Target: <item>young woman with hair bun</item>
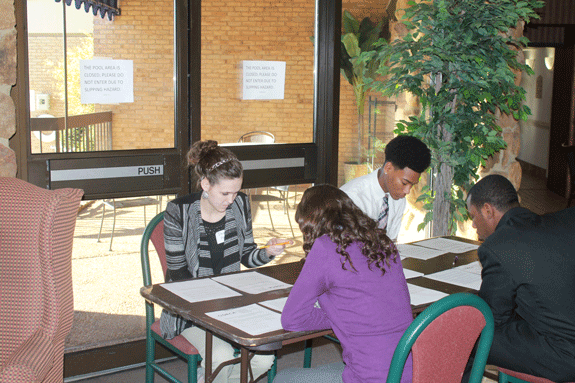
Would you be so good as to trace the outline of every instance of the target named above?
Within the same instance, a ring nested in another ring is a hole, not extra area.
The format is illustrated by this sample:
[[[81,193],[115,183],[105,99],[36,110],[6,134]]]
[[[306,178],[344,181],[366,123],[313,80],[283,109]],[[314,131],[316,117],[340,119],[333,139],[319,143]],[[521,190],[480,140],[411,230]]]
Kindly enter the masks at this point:
[[[253,240],[251,211],[248,197],[240,191],[243,179],[243,169],[241,163],[231,151],[210,140],[197,142],[193,144],[187,155],[188,166],[193,168],[202,191],[178,198],[168,203],[164,217],[164,236],[167,265],[166,282],[223,274],[240,270],[240,264],[250,268],[264,265],[283,252],[285,245],[275,245],[291,241],[284,239],[273,238],[269,240],[265,249],[259,249]],[[205,360],[205,332],[182,318],[163,310],[160,323],[163,336],[168,340],[180,334],[190,341],[200,352],[201,356]],[[214,336],[213,341],[213,371],[221,363],[234,358],[234,348],[226,341]],[[251,361],[251,367],[255,378],[261,375],[271,367],[274,359],[273,354],[256,354]],[[239,363],[223,367],[213,382],[239,382],[240,368]]]

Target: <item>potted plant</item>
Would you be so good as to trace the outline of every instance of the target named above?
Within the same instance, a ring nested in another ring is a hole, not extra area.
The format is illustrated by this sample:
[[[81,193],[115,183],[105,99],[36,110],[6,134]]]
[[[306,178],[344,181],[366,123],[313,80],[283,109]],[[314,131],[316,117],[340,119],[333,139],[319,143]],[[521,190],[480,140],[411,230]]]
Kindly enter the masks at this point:
[[[354,149],[354,160],[344,163],[345,182],[360,175],[366,174],[369,169],[366,162],[370,160],[373,168],[373,159],[378,149],[381,149],[381,143],[368,150],[364,149],[366,140],[364,129],[364,117],[366,97],[371,88],[372,81],[378,76],[377,71],[382,62],[379,53],[382,47],[376,43],[381,39],[390,40],[389,23],[394,17],[396,0],[391,0],[388,5],[383,20],[376,24],[367,16],[360,23],[348,10],[344,11],[342,23],[343,31],[341,38],[341,54],[340,69],[342,74],[352,87],[354,92],[357,116],[357,143]],[[364,56],[367,52],[370,56]]]

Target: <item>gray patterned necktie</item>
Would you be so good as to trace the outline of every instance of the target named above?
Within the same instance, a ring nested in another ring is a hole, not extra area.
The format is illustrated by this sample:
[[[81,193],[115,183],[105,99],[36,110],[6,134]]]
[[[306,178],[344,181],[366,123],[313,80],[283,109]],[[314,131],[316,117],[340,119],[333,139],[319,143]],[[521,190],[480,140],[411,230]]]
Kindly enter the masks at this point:
[[[386,228],[388,220],[389,207],[388,202],[388,196],[386,193],[383,199],[381,211],[378,217],[378,223],[379,221],[378,227],[384,229]]]

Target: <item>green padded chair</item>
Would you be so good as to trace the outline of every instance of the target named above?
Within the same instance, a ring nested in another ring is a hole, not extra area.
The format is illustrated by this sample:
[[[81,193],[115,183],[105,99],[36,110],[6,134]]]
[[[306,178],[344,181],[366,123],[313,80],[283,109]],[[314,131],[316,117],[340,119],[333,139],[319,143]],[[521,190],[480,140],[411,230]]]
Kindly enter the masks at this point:
[[[168,340],[162,338],[160,331],[159,322],[155,320],[154,309],[153,304],[146,301],[146,383],[153,383],[154,379],[154,372],[156,372],[166,379],[173,383],[182,383],[155,362],[155,342],[160,343],[187,361],[188,367],[188,383],[197,383],[197,372],[198,364],[202,359],[197,349],[183,337],[179,335],[172,339]],[[141,255],[144,284],[146,286],[152,285],[148,252],[150,240],[158,253],[164,276],[166,275],[167,268],[163,232],[164,212],[161,212],[152,219],[147,226],[142,236],[141,249]],[[268,373],[268,382],[272,382],[277,372],[277,356],[272,366]],[[237,357],[240,351],[236,349]]]
[[[155,321],[154,307],[152,303],[146,301],[146,383],[153,383],[155,372],[167,380],[173,383],[182,383],[176,378],[158,364],[155,360],[155,346],[157,342],[164,346],[188,362],[188,383],[197,383],[197,372],[198,364],[201,360],[198,350],[181,335],[169,340],[164,339],[161,335],[159,324],[159,320]],[[148,286],[152,285],[149,258],[149,242],[152,241],[160,259],[164,276],[167,270],[163,237],[163,218],[164,214],[162,211],[152,219],[146,227],[142,237],[141,246],[141,259],[144,285]]]
[[[479,341],[469,382],[474,383],[481,382],[490,348],[493,339],[494,327],[493,315],[487,303],[477,296],[469,293],[457,293],[446,297],[434,303],[417,316],[401,338],[394,353],[387,379],[387,383],[400,382],[406,360],[410,352],[413,351],[413,383],[430,382],[459,383],[464,370],[478,337]]]

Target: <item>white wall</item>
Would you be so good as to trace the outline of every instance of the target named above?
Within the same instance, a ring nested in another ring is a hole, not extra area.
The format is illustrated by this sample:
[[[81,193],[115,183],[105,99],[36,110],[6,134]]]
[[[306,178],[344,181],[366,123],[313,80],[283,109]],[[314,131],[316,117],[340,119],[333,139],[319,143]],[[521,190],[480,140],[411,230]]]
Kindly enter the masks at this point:
[[[528,48],[525,50],[526,62],[534,70],[535,74],[530,76],[524,73],[520,84],[526,91],[526,99],[524,103],[530,108],[532,113],[529,117],[527,121],[520,121],[520,130],[521,146],[518,158],[528,163],[547,170],[548,166],[551,105],[553,78],[553,70],[546,68],[545,58],[549,56],[548,61],[554,59],[554,48]],[[538,78],[540,83],[538,90]]]

